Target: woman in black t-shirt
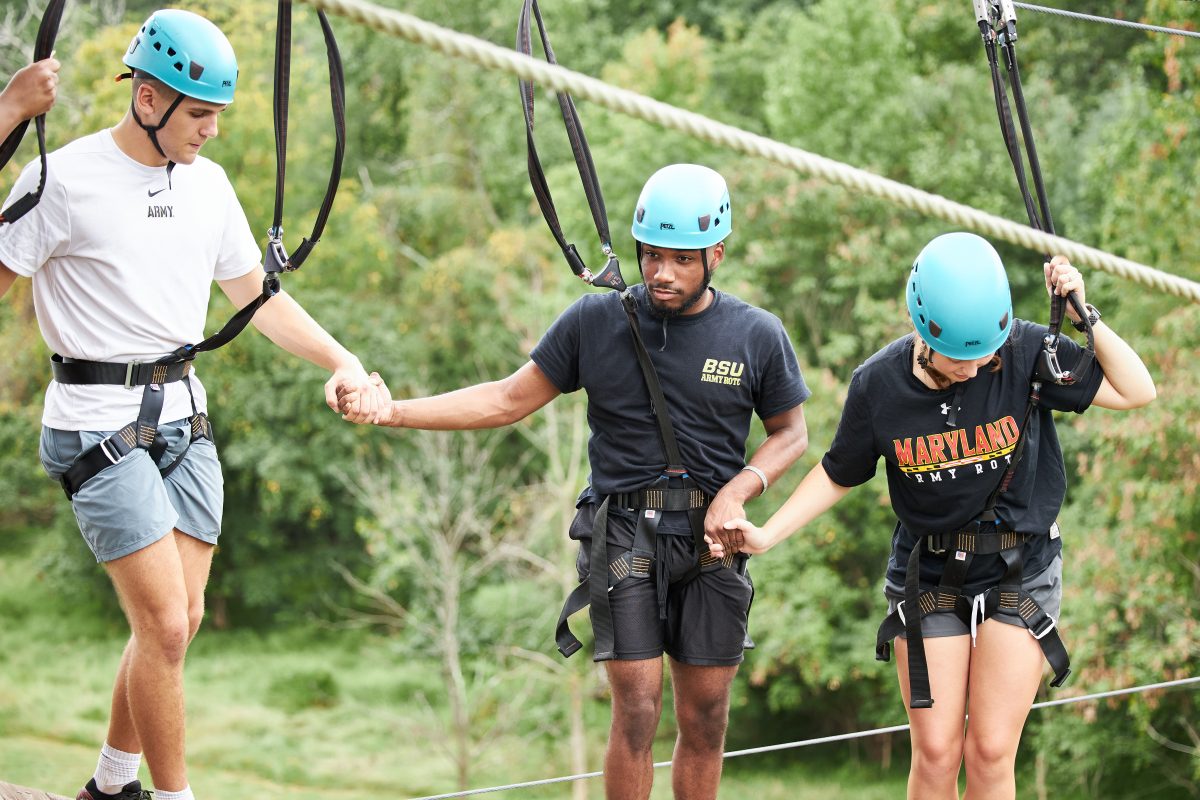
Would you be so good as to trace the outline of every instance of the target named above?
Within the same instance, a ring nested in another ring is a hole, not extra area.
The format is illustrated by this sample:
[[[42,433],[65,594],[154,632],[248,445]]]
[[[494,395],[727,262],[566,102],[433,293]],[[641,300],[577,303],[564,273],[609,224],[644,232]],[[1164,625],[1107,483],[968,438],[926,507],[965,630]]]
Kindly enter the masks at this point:
[[[1156,397],[1153,381],[1138,355],[1086,305],[1094,334],[1096,367],[1067,387],[1044,381],[1039,408],[1028,416],[1030,382],[1047,328],[1013,318],[1008,281],[998,254],[984,239],[969,233],[938,236],[917,257],[905,291],[915,332],[881,349],[855,371],[835,439],[820,464],[809,472],[786,503],[760,528],[742,519],[725,525],[744,534],[743,552],[761,553],[780,543],[874,475],[879,458],[884,458],[892,506],[898,518],[885,588],[890,614],[880,630],[878,653],[884,659],[894,635],[901,693],[909,710],[913,755],[908,786],[910,798],[956,798],[960,766],[965,759],[970,797],[1015,798],[1015,759],[1021,731],[1041,679],[1044,652],[1065,679],[1066,656],[1055,629],[1061,597],[1061,547],[1056,520],[1065,492],[1065,468],[1050,411],[1083,411],[1090,405],[1119,410],[1141,407]],[[1048,292],[1084,299],[1084,279],[1065,257],[1057,256],[1043,268]],[[1083,363],[1084,349],[1060,335],[1057,354],[1064,367]],[[1019,463],[1006,489],[993,495],[1014,457]],[[1068,303],[1067,317],[1082,331],[1085,326]],[[710,543],[715,556],[723,555],[720,543]],[[963,729],[969,699],[970,725]]]

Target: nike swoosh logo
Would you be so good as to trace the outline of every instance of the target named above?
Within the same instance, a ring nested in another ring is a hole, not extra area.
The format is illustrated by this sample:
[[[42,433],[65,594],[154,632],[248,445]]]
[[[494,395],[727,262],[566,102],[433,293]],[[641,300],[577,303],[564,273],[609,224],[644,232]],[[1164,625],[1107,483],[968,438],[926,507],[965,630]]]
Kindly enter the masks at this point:
[[[148,191],[148,197],[153,198],[158,194],[168,189],[161,189],[156,191]]]

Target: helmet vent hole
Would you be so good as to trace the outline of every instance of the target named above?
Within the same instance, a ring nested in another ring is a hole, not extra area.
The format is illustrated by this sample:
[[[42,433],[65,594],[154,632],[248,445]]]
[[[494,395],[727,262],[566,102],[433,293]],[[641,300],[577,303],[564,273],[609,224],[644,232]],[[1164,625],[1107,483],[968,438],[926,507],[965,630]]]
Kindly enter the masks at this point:
[[[918,316],[919,319],[922,324],[926,324],[926,320],[924,315],[919,313]]]
[[[155,36],[156,34],[156,30],[152,26],[149,31],[149,35],[151,36]]]
[[[153,46],[156,51],[161,51],[162,46],[160,42],[154,42]]]
[[[178,72],[182,72],[183,70],[183,66],[181,62],[176,62],[173,66]]]
[[[176,50],[175,52],[174,48],[168,47],[167,54],[170,57],[174,57],[176,54]]]
[[[1007,327],[1009,319],[1009,314],[1006,312],[1001,319],[999,323],[999,329],[1002,331]]]
[[[720,218],[716,218],[714,222],[714,226],[719,226],[721,221]]]
[[[941,338],[942,330],[941,326],[932,320],[929,320],[929,329],[931,334],[936,338]]]

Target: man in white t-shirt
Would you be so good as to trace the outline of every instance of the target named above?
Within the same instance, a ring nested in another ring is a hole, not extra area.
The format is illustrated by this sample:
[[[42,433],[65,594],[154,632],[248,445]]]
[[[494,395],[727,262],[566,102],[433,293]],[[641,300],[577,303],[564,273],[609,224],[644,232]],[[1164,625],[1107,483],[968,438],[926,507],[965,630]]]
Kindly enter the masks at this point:
[[[222,515],[222,478],[206,415],[206,396],[189,360],[155,364],[185,344],[201,341],[212,280],[241,309],[259,296],[264,280],[259,250],[233,188],[221,168],[198,154],[205,142],[218,134],[217,118],[232,100],[238,72],[234,53],[226,37],[210,21],[186,11],[155,12],[138,31],[123,59],[133,80],[131,107],[118,125],[72,142],[49,156],[49,177],[39,205],[15,223],[0,226],[0,296],[21,276],[32,277],[35,308],[42,335],[56,354],[46,395],[41,450],[43,465],[66,489],[86,542],[110,575],[132,630],[116,679],[108,733],[95,773],[78,800],[138,800],[149,795],[136,778],[143,751],[160,800],[192,800],[184,762],[183,661],[203,614],[203,596]],[[361,385],[367,399],[348,415],[366,422],[378,415],[362,365],[283,292],[263,303],[252,322],[280,347],[332,372],[325,399],[336,410],[335,386],[345,382]],[[18,197],[34,187],[41,173],[37,162],[28,166],[12,191]]]

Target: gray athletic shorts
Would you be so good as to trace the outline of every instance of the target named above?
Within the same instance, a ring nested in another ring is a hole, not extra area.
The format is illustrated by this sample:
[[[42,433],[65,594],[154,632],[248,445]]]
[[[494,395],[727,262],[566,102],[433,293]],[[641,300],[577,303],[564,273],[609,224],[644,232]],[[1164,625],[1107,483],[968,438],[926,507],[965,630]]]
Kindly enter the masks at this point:
[[[1058,621],[1062,602],[1062,558],[1060,553],[1042,572],[1024,579],[1022,585],[1049,616]],[[970,635],[970,629],[953,613],[932,613],[922,619],[922,636],[927,637],[940,637]],[[893,613],[904,596],[904,586],[886,581],[884,593],[888,601],[888,614]],[[990,618],[1002,623],[1025,628],[1023,621],[1018,617],[1006,614],[997,614]],[[900,636],[906,639],[906,634],[902,632]]]
[[[741,663],[747,642],[748,616],[754,590],[748,572],[716,563],[705,568],[697,577],[685,583],[670,584],[667,593],[667,620],[660,619],[654,567],[649,578],[628,578],[612,588],[609,594],[613,623],[616,660],[639,660],[659,657],[665,652],[681,663],[705,666],[733,666]],[[663,559],[672,581],[685,574],[697,561],[692,535],[660,532],[657,537],[657,557]],[[630,513],[610,508],[608,519],[607,557],[611,562],[633,546],[636,518]],[[593,523],[598,505],[584,504],[571,525],[571,537],[580,541],[577,569],[581,581],[588,574]]]
[[[71,499],[81,533],[98,562],[112,561],[149,546],[175,529],[212,545],[218,541],[223,504],[223,480],[215,446],[207,439],[199,439],[188,449],[191,431],[188,419],[161,424],[159,430],[169,443],[159,465],[166,466],[186,450],[183,460],[164,481],[146,450],[138,448],[114,465],[94,475]],[[44,470],[57,481],[79,454],[111,435],[112,431],[67,431],[43,427],[40,443],[40,454]]]

